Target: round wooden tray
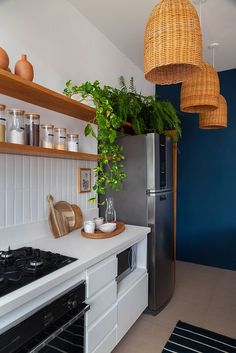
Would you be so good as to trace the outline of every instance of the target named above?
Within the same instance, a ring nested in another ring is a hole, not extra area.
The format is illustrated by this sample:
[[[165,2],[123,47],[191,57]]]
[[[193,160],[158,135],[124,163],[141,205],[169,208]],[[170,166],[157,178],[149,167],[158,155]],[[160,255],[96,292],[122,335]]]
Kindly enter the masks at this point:
[[[102,232],[98,230],[95,231],[95,233],[88,233],[84,232],[84,229],[81,230],[81,235],[85,237],[95,239],[99,239],[110,238],[120,234],[121,233],[125,230],[125,224],[122,222],[116,221],[117,227],[113,232],[109,233]]]

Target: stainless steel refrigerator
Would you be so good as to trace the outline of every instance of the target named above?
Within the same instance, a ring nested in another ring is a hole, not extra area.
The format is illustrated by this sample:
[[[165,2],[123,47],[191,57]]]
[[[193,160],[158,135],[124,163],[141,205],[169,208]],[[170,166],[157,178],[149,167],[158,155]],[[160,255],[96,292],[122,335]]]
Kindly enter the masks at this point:
[[[163,309],[170,300],[174,290],[174,226],[173,203],[173,160],[172,143],[171,138],[161,135],[152,133],[147,135],[131,136],[127,136],[119,138],[119,144],[124,147],[124,153],[126,158],[124,163],[126,176],[122,190],[120,192],[111,194],[114,198],[114,206],[117,213],[117,219],[129,224],[151,227],[151,233],[148,237],[148,261],[149,283],[149,303],[147,311],[152,314],[155,315]]]

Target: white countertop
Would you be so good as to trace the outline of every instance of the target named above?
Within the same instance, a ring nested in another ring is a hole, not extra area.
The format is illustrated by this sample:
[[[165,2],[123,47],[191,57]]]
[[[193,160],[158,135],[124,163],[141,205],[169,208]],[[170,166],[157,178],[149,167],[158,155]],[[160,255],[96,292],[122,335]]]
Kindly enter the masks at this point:
[[[93,265],[114,254],[118,253],[128,247],[144,239],[150,231],[150,228],[136,226],[126,225],[126,230],[119,235],[108,239],[90,239],[82,237],[79,230],[73,232],[63,237],[56,239],[49,235],[24,244],[21,246],[29,246],[43,250],[54,252],[73,257],[78,258],[78,260],[72,263],[17,290],[0,298],[0,317],[2,317],[37,297],[42,298],[42,295],[59,285],[77,276]]]

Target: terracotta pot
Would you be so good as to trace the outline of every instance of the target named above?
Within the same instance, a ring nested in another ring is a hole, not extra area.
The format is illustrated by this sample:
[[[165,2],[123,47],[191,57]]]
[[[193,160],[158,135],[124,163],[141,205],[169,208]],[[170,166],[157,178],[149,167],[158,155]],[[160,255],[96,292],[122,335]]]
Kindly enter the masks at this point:
[[[32,81],[33,81],[34,76],[34,72],[32,64],[27,60],[27,55],[23,54],[25,55],[22,55],[21,60],[17,61],[16,65],[15,66],[15,74],[27,80]]]
[[[6,70],[8,67],[9,63],[9,59],[8,55],[4,49],[0,47],[0,68]]]

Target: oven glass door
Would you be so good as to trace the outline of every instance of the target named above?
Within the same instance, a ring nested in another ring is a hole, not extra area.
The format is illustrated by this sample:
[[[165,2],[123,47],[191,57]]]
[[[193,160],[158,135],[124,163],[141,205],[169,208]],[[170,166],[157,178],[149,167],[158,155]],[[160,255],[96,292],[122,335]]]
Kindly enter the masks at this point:
[[[84,344],[84,315],[87,310],[89,310],[89,305],[85,304],[81,304],[81,309],[75,316],[75,313],[71,313],[67,314],[55,323],[51,325],[47,328],[41,333],[35,337],[23,347],[17,350],[16,353],[34,353],[38,352],[43,353],[85,353]]]

